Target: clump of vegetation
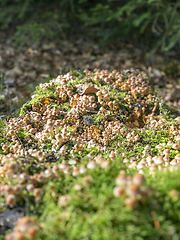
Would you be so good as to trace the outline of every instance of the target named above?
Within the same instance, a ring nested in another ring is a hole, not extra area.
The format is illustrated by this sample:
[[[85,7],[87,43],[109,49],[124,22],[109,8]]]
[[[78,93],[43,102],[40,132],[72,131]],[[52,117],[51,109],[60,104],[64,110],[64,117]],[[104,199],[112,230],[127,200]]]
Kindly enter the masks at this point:
[[[120,72],[94,69],[94,71],[83,70],[84,72],[73,71],[53,79],[48,83],[39,84],[30,102],[22,107],[19,117],[10,118],[6,123],[1,123],[1,158],[0,174],[1,178],[0,189],[4,229],[12,229],[6,236],[6,240],[21,239],[78,239],[176,239],[180,238],[179,225],[180,190],[179,186],[180,156],[180,116],[175,119],[170,117],[164,105],[153,92],[148,76],[143,72],[132,69]],[[11,219],[11,215],[20,208],[20,213],[16,215],[15,223],[10,225],[6,218]]]

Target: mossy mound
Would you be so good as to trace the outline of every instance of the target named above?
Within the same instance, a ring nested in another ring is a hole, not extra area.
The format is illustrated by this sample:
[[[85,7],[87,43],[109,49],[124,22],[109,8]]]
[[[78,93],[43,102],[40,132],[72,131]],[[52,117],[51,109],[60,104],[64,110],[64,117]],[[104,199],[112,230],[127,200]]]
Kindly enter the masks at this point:
[[[1,179],[1,204],[3,217],[2,224],[7,228],[11,228],[15,223],[9,225],[4,217],[19,208],[26,217],[20,218],[18,214],[15,220],[19,219],[13,231],[6,235],[6,239],[93,239],[179,239],[180,201],[179,196],[180,162],[180,118],[172,119],[168,114],[166,106],[153,92],[150,81],[145,73],[133,69],[119,73],[115,70],[111,73],[96,69],[92,72],[87,70],[83,72],[73,71],[38,86],[30,102],[22,107],[19,117],[9,119],[5,125],[1,124],[1,165],[0,169]]]

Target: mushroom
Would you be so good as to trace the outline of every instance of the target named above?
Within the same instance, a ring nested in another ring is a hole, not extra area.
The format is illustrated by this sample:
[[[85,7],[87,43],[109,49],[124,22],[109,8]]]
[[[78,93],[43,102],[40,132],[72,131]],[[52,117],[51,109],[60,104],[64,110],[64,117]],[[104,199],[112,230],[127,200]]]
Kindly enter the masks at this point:
[[[177,154],[175,157],[175,158],[179,164],[180,160],[180,154]]]
[[[138,186],[140,186],[144,184],[146,180],[144,176],[141,174],[138,173],[134,175],[132,179],[132,183],[133,183]]]
[[[89,169],[93,169],[97,167],[95,166],[97,166],[95,161],[93,160],[92,160],[88,162],[87,167]]]
[[[122,186],[126,186],[127,182],[127,178],[125,174],[119,174],[116,179],[115,181],[117,185]]]
[[[125,188],[120,186],[116,186],[113,190],[114,196],[119,197],[125,194]]]

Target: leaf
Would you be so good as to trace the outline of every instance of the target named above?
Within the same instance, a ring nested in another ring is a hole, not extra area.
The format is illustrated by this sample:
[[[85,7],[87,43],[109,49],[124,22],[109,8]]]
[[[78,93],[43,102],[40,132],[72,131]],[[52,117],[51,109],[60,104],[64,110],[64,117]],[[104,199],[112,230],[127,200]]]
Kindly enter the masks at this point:
[[[139,17],[135,19],[134,18],[133,24],[136,28],[137,27],[146,19],[149,18],[150,14],[150,12],[147,12],[141,15],[139,16],[141,17]]]
[[[174,47],[177,42],[178,42],[180,38],[179,39],[180,35],[180,31],[179,31],[171,37],[169,41],[169,44],[163,49],[166,51],[170,50],[173,46]]]
[[[89,83],[85,82],[87,83],[76,85],[76,86],[78,90],[78,92],[80,95],[94,93],[99,91],[100,89],[98,86],[92,83]]]

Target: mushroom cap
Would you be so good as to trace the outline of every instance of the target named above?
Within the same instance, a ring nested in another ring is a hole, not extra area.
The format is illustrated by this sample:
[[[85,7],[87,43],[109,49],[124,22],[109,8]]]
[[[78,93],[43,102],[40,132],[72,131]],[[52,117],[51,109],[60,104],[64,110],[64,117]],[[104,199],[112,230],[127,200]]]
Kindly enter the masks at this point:
[[[119,174],[116,179],[115,181],[117,185],[121,186],[125,186],[127,183],[127,178],[125,174]]]
[[[170,150],[169,149],[165,149],[163,152],[163,154],[168,155],[170,155]]]
[[[114,159],[116,155],[115,155],[114,151],[111,151],[110,156],[109,154],[109,158]]]
[[[139,162],[137,166],[137,170],[138,168],[139,170],[144,168],[145,167],[145,163],[141,162]]]
[[[137,200],[133,199],[128,197],[128,198],[125,199],[125,205],[130,208],[135,208],[137,204]]]
[[[136,197],[136,196],[139,192],[140,191],[139,186],[133,183],[132,183],[126,188],[126,192],[128,196],[132,197]]]
[[[146,157],[146,161],[152,161],[152,156],[148,155],[150,156]]]
[[[60,169],[63,169],[69,166],[67,162],[65,161],[61,161],[63,162],[59,165]]]
[[[155,161],[154,160],[155,164],[160,165],[164,163],[163,157],[162,156],[158,156],[156,160]]]
[[[176,159],[174,159],[169,163],[173,166],[174,166],[178,164]]]
[[[87,167],[89,169],[93,169],[97,167],[95,166],[97,166],[95,161],[93,160],[92,160],[88,162]]]
[[[173,189],[169,191],[169,196],[173,198],[179,197],[179,192],[177,190]]]
[[[72,198],[68,195],[62,195],[64,196],[59,196],[58,201],[58,205],[63,206],[67,205],[67,204],[71,199]]]
[[[167,164],[168,161],[169,163],[169,155],[165,155],[163,158],[164,162]]]
[[[172,141],[168,141],[167,146],[172,146],[173,144],[173,142]]]
[[[179,116],[175,118],[176,121],[180,121],[180,116]]]
[[[149,169],[151,170],[155,170],[158,169],[157,165],[154,163],[152,163]]]
[[[113,190],[114,195],[117,197],[121,196],[125,194],[125,188],[120,186],[116,186]]]
[[[146,181],[145,177],[141,174],[138,173],[134,175],[132,179],[132,183],[133,183],[138,186],[139,186],[145,183]]]
[[[180,160],[180,154],[177,154],[175,157],[175,159]]]
[[[179,147],[179,145],[177,144],[173,144],[172,147],[174,149],[178,149]]]
[[[86,169],[85,165],[81,165],[79,170],[82,175],[86,170]]]
[[[137,167],[138,163],[137,161],[133,161],[131,164],[132,167]]]
[[[103,155],[99,155],[95,157],[95,159],[98,164],[105,160],[102,156]]]
[[[162,149],[162,145],[160,144],[159,144],[155,147],[159,150]]]
[[[130,162],[128,158],[124,158],[123,161],[123,163],[129,163]]]
[[[180,139],[180,135],[178,135],[175,137],[176,141],[178,141],[179,143]]]

